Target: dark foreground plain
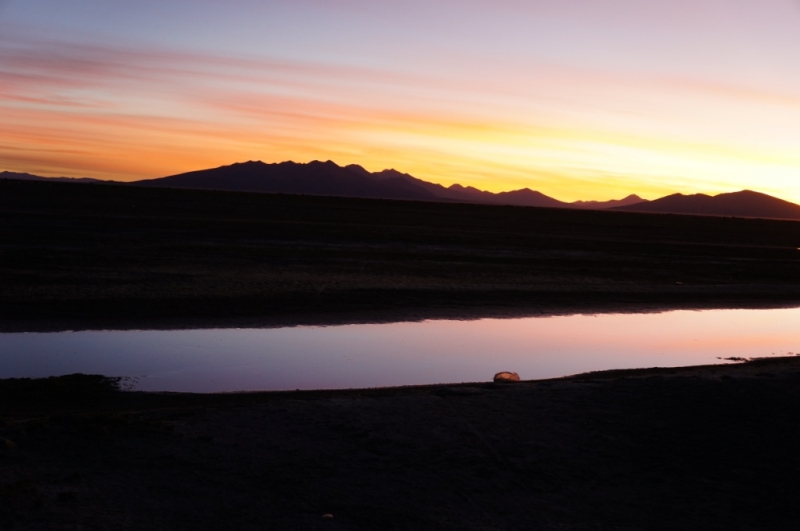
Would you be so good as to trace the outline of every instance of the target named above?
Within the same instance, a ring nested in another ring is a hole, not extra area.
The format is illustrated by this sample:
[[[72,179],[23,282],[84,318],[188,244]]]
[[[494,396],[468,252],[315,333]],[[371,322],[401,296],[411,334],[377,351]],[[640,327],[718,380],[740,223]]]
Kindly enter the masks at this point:
[[[99,377],[71,377],[38,381],[0,381],[0,528],[12,530],[222,530],[512,530],[794,530],[800,517],[800,452],[800,357],[759,360],[737,365],[602,372],[555,380],[509,384],[484,383],[366,390],[205,395],[129,393],[114,391],[112,382]]]
[[[308,529],[557,530],[792,529],[799,519],[800,358],[791,357],[724,366],[604,372],[557,380],[508,384],[484,383],[367,390],[203,395],[118,392],[113,378],[77,376],[35,381],[0,380],[0,529],[126,530]],[[140,188],[0,180],[0,330],[270,325],[611,311],[657,311],[671,308],[770,307],[800,304],[800,226],[798,222]]]
[[[786,221],[362,199],[0,180],[0,331],[101,328],[161,328],[207,326],[260,326],[436,318],[457,318],[609,311],[643,311],[676,308],[771,307],[800,304],[800,222]]]

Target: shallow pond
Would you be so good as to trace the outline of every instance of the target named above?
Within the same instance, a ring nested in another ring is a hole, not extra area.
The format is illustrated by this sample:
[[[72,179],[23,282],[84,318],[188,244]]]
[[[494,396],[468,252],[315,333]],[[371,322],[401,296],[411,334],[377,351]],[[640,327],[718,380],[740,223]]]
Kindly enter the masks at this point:
[[[485,381],[501,370],[517,371],[523,379],[538,379],[606,369],[720,363],[718,358],[766,356],[800,352],[800,307],[795,309],[683,311],[647,314],[607,314],[465,321],[439,321],[261,329],[218,329],[155,331],[99,331],[0,334],[0,378],[53,376],[78,372],[131,377],[128,385],[138,390],[207,392],[251,390],[323,389]]]

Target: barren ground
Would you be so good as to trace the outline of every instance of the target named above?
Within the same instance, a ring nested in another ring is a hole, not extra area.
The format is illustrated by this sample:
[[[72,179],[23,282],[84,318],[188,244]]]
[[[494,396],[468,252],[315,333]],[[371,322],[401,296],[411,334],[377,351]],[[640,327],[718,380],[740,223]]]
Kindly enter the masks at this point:
[[[104,389],[90,379],[61,388],[52,381],[30,392],[0,380],[0,435],[17,447],[0,447],[0,526],[4,529],[126,529],[131,530],[306,529],[557,530],[793,529],[800,515],[798,475],[800,434],[800,358],[778,358],[737,365],[598,373],[557,380],[503,384],[484,383],[351,391],[203,395],[120,393]]]

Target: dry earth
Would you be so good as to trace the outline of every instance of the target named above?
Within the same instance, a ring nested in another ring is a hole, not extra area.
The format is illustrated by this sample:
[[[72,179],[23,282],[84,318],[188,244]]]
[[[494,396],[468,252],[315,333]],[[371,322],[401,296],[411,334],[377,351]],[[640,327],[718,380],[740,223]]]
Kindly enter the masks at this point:
[[[799,517],[800,358],[778,358],[733,365],[594,373],[565,379],[504,384],[485,383],[348,391],[211,395],[123,393],[98,388],[97,380],[85,379],[56,391],[10,389],[8,381],[0,381],[0,431],[5,447],[0,450],[0,525],[3,529],[166,530],[259,529],[558,530],[793,529]]]

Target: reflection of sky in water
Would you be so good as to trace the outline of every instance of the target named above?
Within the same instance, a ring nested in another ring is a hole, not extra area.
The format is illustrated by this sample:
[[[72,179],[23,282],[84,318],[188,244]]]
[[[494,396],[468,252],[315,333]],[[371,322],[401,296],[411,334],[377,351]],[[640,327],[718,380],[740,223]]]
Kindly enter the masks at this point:
[[[681,311],[657,314],[624,314],[469,321],[448,321],[271,329],[230,329],[159,331],[107,331],[0,334],[0,377],[38,377],[78,372],[139,377],[137,389],[183,391],[228,391],[254,389],[296,389],[364,387],[489,380],[494,373],[503,370],[517,371],[523,379],[537,379],[602,369],[717,363],[717,357],[754,357],[800,351],[800,309],[777,310],[749,310]]]

